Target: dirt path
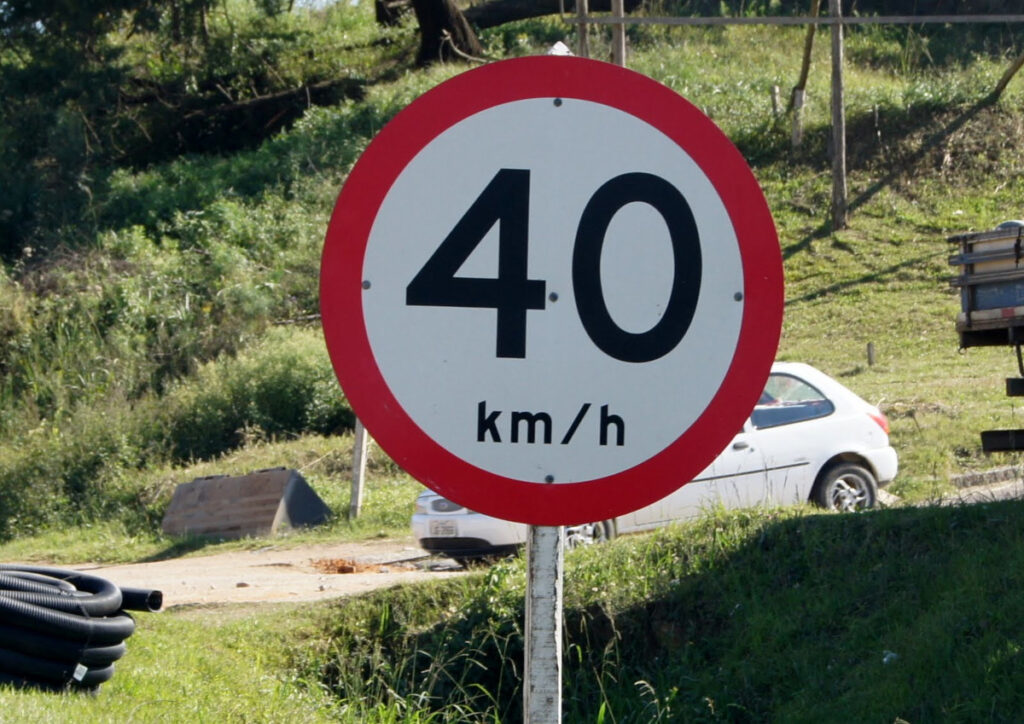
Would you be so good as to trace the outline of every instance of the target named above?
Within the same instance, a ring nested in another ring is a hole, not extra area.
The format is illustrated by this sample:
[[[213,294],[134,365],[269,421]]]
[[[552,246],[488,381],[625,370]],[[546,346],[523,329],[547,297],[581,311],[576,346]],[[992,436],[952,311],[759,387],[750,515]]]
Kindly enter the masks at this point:
[[[308,601],[356,594],[401,583],[463,575],[466,571],[450,560],[426,556],[411,536],[406,538],[294,547],[269,545],[261,549],[123,565],[82,564],[70,567],[106,578],[119,586],[157,589],[164,593],[164,609],[200,604]],[[978,503],[1024,496],[1024,483],[1017,479],[965,488],[940,504]],[[882,504],[899,505],[899,499],[882,491]]]
[[[164,609],[194,604],[308,601],[350,595],[407,582],[442,578],[464,574],[464,569],[445,559],[427,558],[412,538],[297,547],[293,548],[270,546],[259,549],[142,563],[113,565],[84,564],[71,567],[107,579],[119,586],[156,589],[164,593]]]

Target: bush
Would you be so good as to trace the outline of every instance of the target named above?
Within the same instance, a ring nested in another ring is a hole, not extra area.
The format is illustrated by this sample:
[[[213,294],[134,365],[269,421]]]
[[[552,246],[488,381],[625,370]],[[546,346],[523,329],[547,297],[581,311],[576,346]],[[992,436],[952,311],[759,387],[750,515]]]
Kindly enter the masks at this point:
[[[341,721],[371,721],[371,713],[392,707],[409,715],[408,721],[516,721],[522,719],[523,603],[524,579],[520,565],[499,563],[484,574],[410,586],[398,586],[363,596],[341,599],[330,614],[331,627],[317,647],[306,647],[294,663],[308,679],[320,681],[338,700]]]
[[[222,357],[203,366],[195,377],[179,384],[167,396],[167,430],[175,459],[184,460],[211,458],[253,439],[276,438],[308,432],[325,434],[353,427],[354,417],[337,383],[320,333],[309,329],[279,328],[272,331],[255,346],[234,357]]]
[[[137,499],[138,488],[124,481],[133,479],[144,466],[164,457],[161,441],[154,438],[141,409],[132,410],[117,399],[106,403],[80,407],[64,426],[45,422],[21,438],[0,445],[0,541],[30,534],[39,529],[56,525],[76,525],[110,516],[130,524],[132,519],[144,518],[145,514]]]
[[[45,420],[19,437],[0,445],[0,541],[55,525],[77,525],[110,515],[130,526],[147,521],[149,514],[142,487],[134,483],[139,471],[174,460],[183,461],[216,456],[255,439],[271,439],[310,433],[332,433],[352,428],[355,420],[337,383],[318,329],[275,328],[258,344],[235,357],[226,355],[201,367],[195,377],[178,382],[163,399],[150,394],[130,404],[120,391],[75,407],[56,422]]]

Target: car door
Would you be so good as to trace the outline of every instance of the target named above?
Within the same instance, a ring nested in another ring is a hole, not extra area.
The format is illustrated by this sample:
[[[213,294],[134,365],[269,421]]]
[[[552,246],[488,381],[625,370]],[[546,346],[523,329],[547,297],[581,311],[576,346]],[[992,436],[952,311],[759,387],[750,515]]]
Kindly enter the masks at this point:
[[[718,455],[713,464],[714,476],[708,483],[709,492],[713,493],[712,503],[722,505],[727,508],[750,507],[764,502],[767,477],[764,453],[756,432],[748,421],[727,447]]]
[[[643,530],[670,522],[691,519],[721,504],[730,507],[747,505],[749,500],[757,500],[764,487],[765,478],[763,458],[758,448],[751,443],[750,426],[746,424],[711,464],[690,482],[663,498],[629,516],[629,530]]]
[[[709,493],[704,484],[713,477],[713,464],[711,465],[690,482],[661,499],[627,516],[629,523],[629,530],[644,530],[663,525],[670,520],[696,517],[700,512],[703,498]]]
[[[821,392],[802,378],[786,373],[772,373],[761,400],[751,415],[751,440],[763,453],[766,476],[766,503],[779,505],[808,501],[821,456],[818,451],[827,448],[827,440],[821,439],[830,433],[825,420],[836,410],[834,404]]]

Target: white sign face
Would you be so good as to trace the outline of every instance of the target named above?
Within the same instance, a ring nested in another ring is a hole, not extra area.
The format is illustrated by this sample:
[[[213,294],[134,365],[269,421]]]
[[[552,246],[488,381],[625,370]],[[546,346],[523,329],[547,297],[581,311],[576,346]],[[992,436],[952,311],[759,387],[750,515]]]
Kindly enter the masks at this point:
[[[478,113],[452,126],[417,154],[386,195],[372,229],[363,268],[363,305],[370,345],[385,381],[417,426],[456,456],[489,472],[524,482],[579,482],[626,470],[665,449],[702,414],[720,385],[736,348],[744,304],[740,251],[730,219],[713,186],[689,155],[660,131],[621,110],[583,100],[538,98],[507,103]],[[502,250],[526,263],[526,275],[508,279],[510,286],[533,284],[526,307],[502,312],[483,299],[480,307],[434,305],[408,305],[407,288],[474,205],[482,220],[463,244],[454,278],[434,277],[438,296],[459,280],[480,279],[481,297],[498,288]],[[581,319],[579,304],[605,304],[614,334],[667,336],[662,347],[636,361],[616,359],[591,338]],[[666,217],[642,195],[658,193],[662,187],[674,189],[691,209],[698,238],[673,241]],[[585,209],[602,187],[616,179],[628,180],[608,197],[610,221],[593,239],[577,240]],[[599,258],[584,288],[573,285],[574,254],[593,253]],[[675,285],[692,284],[696,305],[670,304]],[[673,326],[657,331],[666,315],[693,317],[681,338]],[[675,279],[675,254],[685,266],[696,269],[695,279]],[[518,349],[504,356],[496,349],[500,333]],[[639,190],[629,179],[651,179],[652,191]],[[524,226],[525,240],[513,239],[507,226]],[[503,314],[516,319],[499,332]]]
[[[579,58],[533,57],[491,64],[457,76],[419,98],[385,127],[356,164],[340,196],[327,234],[321,274],[322,323],[335,369],[354,410],[384,449],[411,474],[447,497],[480,512],[539,525],[573,524],[608,518],[639,508],[671,492],[709,464],[743,423],[766,380],[781,330],[782,268],[775,229],[760,189],[739,153],[706,117],[669,89],[631,71]]]

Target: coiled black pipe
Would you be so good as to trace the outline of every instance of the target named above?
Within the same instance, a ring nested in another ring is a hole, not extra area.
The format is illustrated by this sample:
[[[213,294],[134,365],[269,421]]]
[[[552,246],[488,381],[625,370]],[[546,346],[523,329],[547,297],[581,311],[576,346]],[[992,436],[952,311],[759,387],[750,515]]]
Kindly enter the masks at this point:
[[[125,641],[135,630],[135,621],[126,611],[158,611],[162,605],[162,592],[153,590],[121,588],[102,578],[79,572],[52,568],[0,564],[0,683],[54,690],[76,689],[95,690],[113,675],[115,661],[125,654]]]

